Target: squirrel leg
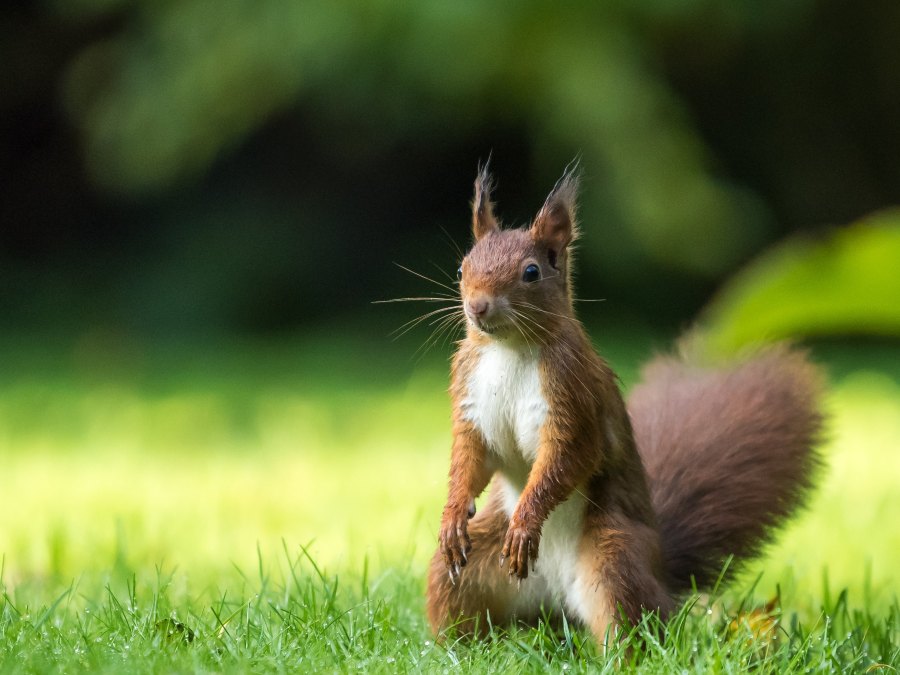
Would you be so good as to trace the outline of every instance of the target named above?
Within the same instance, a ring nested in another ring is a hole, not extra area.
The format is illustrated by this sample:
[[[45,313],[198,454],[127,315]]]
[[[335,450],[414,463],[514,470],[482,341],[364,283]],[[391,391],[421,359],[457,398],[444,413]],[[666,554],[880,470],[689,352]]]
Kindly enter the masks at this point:
[[[639,622],[643,611],[658,611],[662,619],[666,619],[674,607],[674,602],[663,581],[658,534],[653,527],[616,513],[595,513],[588,516],[589,521],[581,545],[578,564],[579,601],[577,609],[581,619],[591,630],[598,644],[603,644],[614,638],[623,623],[634,625]]]
[[[530,622],[536,621],[540,613],[540,598],[523,597],[507,571],[498,565],[502,545],[509,526],[509,520],[502,506],[502,497],[495,481],[485,506],[468,522],[468,532],[472,546],[467,558],[467,563],[454,583],[451,579],[440,549],[435,552],[429,568],[426,601],[428,618],[435,635],[449,629],[464,635],[486,635],[490,624],[505,624],[514,619]]]

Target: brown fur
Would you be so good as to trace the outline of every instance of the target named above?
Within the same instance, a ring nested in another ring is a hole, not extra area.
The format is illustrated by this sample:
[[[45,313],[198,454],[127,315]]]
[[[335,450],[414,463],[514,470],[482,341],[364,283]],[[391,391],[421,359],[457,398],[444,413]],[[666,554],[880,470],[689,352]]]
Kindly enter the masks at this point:
[[[794,510],[810,486],[820,419],[816,410],[815,372],[800,355],[779,347],[728,371],[706,371],[673,359],[659,359],[649,367],[626,409],[615,374],[593,349],[572,308],[569,245],[576,235],[575,208],[576,177],[570,173],[561,179],[528,229],[502,230],[494,217],[489,177],[485,169],[478,176],[472,214],[475,245],[462,262],[461,294],[470,327],[453,360],[450,391],[454,406],[448,498],[442,517],[439,545],[428,573],[428,617],[435,632],[454,626],[462,632],[483,632],[489,622],[532,621],[543,611],[561,610],[559,595],[536,584],[525,594],[507,580],[516,576],[523,585],[544,583],[527,578],[538,559],[544,522],[563,501],[583,497],[582,529],[564,541],[573,553],[572,587],[563,589],[567,604],[601,641],[625,619],[635,623],[646,609],[666,616],[674,605],[673,594],[688,589],[693,574],[701,586],[713,581],[727,555],[753,555],[776,525]],[[541,394],[548,407],[533,463],[495,453],[461,406],[483,349],[498,339],[519,350],[537,350]],[[517,476],[527,476],[510,517],[506,513],[502,491]],[[471,506],[493,476],[497,476],[485,509],[473,517]],[[541,278],[528,280],[527,269],[538,265]]]
[[[676,592],[690,589],[692,574],[700,588],[715,582],[729,554],[738,562],[754,555],[769,541],[776,528],[802,504],[811,486],[820,459],[811,449],[820,441],[822,421],[818,408],[822,376],[801,353],[781,345],[759,353],[756,357],[725,370],[702,368],[671,357],[657,358],[644,369],[644,382],[634,389],[628,402],[637,442],[650,482],[652,499],[662,537],[665,563],[670,587]]]
[[[538,615],[538,608],[517,617],[513,609],[516,591],[508,580],[508,575],[498,564],[503,539],[510,523],[500,505],[500,494],[495,484],[484,507],[468,522],[468,535],[471,539],[471,548],[465,570],[457,579],[452,579],[440,551],[433,557],[428,574],[428,618],[434,629],[454,627],[458,632],[469,634],[484,634],[490,622],[501,625],[517,618],[527,621],[534,621]]]

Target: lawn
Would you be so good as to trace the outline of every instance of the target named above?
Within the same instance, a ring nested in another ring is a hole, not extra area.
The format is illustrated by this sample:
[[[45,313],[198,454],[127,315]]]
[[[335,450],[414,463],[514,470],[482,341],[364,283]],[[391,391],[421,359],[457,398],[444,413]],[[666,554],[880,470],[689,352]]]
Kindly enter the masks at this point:
[[[15,336],[0,340],[0,555],[0,671],[179,672],[240,672],[516,670],[610,670],[625,665],[647,672],[772,670],[776,671],[900,668],[900,613],[896,591],[900,546],[897,440],[900,436],[900,349],[884,345],[820,345],[815,352],[830,370],[828,468],[809,508],[786,529],[767,555],[718,593],[690,598],[659,641],[649,618],[630,642],[642,648],[601,653],[580,629],[499,630],[487,642],[435,644],[424,621],[422,593],[425,567],[433,549],[444,491],[449,438],[445,353],[439,349],[416,362],[410,342],[386,343],[380,335],[345,329],[280,339],[232,341],[220,337],[186,343],[142,342],[106,332],[50,341]],[[627,331],[604,335],[603,350],[627,383],[633,381],[639,362],[666,339]],[[758,610],[775,597],[777,607],[767,615]]]

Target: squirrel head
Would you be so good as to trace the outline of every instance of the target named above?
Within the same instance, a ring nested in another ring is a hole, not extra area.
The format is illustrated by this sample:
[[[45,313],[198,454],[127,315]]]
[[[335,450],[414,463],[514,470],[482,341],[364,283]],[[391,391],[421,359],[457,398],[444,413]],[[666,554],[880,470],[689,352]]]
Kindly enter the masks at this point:
[[[529,226],[516,229],[503,229],[494,215],[494,205],[491,199],[492,181],[486,164],[478,173],[472,207],[472,224],[475,243],[463,260],[459,270],[461,299],[468,324],[477,334],[496,339],[523,339],[528,342],[542,342],[555,327],[573,316],[570,279],[571,247],[577,236],[576,209],[578,182],[577,165],[564,173]]]

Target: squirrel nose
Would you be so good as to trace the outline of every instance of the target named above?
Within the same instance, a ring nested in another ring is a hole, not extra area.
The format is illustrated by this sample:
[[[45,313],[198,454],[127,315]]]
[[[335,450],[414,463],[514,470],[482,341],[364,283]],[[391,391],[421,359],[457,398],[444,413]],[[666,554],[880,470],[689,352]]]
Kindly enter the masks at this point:
[[[468,302],[470,312],[476,317],[481,318],[486,315],[490,308],[490,302],[485,298],[478,298]]]

